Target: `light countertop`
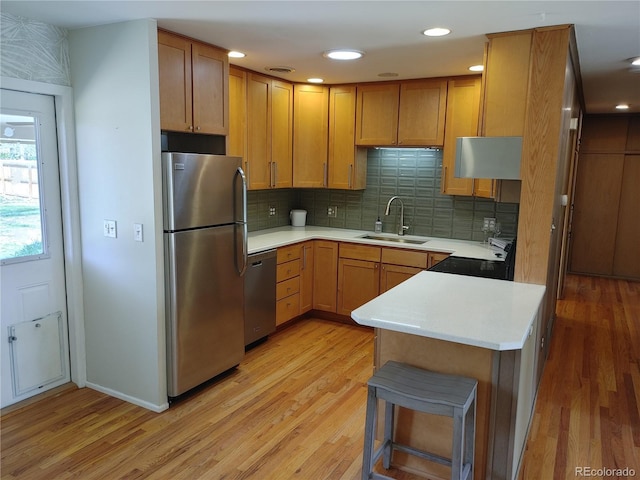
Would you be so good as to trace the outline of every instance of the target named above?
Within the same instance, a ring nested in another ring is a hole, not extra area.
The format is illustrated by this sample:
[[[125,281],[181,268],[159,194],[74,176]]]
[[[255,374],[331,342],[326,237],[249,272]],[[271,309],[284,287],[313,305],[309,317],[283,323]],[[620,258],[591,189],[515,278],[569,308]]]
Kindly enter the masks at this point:
[[[426,251],[449,253],[454,256],[467,257],[499,261],[504,259],[496,256],[496,252],[503,252],[495,247],[490,247],[479,242],[433,237],[422,237],[410,235],[405,235],[405,239],[424,240],[423,244],[407,243],[401,243],[359,238],[365,235],[374,233],[372,232],[315,226],[295,227],[288,226],[250,232],[248,238],[248,250],[250,254],[308,240],[323,240],[342,241],[390,247],[403,248]],[[387,237],[399,237],[394,234],[380,234]]]
[[[545,291],[545,286],[435,272],[423,271],[353,311],[351,316],[359,324],[495,350],[508,350],[521,349],[530,333],[533,322],[537,316]]]

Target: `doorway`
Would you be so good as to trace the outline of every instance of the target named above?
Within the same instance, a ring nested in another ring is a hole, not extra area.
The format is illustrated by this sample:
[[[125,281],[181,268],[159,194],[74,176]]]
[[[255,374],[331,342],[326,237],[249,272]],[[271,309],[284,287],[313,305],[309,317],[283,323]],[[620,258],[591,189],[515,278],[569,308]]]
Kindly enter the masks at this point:
[[[58,149],[54,96],[1,89],[0,163],[0,296],[2,303],[0,310],[0,325],[3,337],[0,342],[1,376],[1,390],[0,407],[5,407],[70,381],[69,341],[67,313]]]

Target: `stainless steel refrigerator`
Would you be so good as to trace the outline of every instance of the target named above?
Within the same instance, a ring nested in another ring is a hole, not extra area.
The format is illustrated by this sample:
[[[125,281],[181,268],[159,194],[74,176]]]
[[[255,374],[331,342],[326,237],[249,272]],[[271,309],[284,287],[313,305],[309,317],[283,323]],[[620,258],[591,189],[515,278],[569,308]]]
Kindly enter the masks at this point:
[[[244,355],[243,279],[247,263],[246,182],[239,157],[166,152],[162,154],[166,291],[166,305],[168,397],[175,397],[238,365]]]

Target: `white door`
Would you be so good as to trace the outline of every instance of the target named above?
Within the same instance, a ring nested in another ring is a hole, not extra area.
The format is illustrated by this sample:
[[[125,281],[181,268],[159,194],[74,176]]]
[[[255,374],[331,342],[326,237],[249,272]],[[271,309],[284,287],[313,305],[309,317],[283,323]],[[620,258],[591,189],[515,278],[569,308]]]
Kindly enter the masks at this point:
[[[68,335],[59,176],[54,97],[1,89],[0,102],[0,365],[0,407],[4,407],[70,381]]]

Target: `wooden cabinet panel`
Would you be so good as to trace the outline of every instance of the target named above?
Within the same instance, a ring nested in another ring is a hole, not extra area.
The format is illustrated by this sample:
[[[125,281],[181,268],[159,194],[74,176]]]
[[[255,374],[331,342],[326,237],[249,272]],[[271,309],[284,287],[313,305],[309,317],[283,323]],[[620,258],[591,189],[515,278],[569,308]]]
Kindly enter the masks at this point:
[[[382,83],[378,84],[357,85],[356,127],[356,144],[365,146],[396,145],[399,103],[399,94],[400,86],[396,83]]]
[[[613,275],[622,277],[640,279],[640,187],[640,155],[626,155],[624,161],[617,225],[616,239],[613,266]]]
[[[293,187],[313,188],[326,186],[326,178],[328,155],[328,123],[329,91],[328,87],[311,85],[294,85],[294,125],[293,130],[294,134],[293,143]]]
[[[624,151],[627,143],[628,123],[628,116],[606,115],[588,115],[583,118],[581,137],[580,151],[594,153],[598,152],[605,153],[620,153]]]
[[[229,72],[229,133],[227,137],[227,155],[240,156],[245,163],[244,169],[247,170],[246,147],[246,126],[247,110],[246,91],[247,73],[243,70],[230,65]]]
[[[366,149],[355,147],[356,89],[355,85],[348,86],[331,86],[329,92],[329,129],[327,187],[335,189],[349,189],[354,190],[366,188]]]
[[[340,243],[339,252],[339,258],[346,258],[364,260],[375,262],[379,262],[381,257],[381,248],[373,246],[349,243]]]
[[[271,186],[270,164],[271,160],[271,123],[270,119],[271,105],[271,79],[254,73],[249,73],[247,80],[247,153],[246,162],[248,166],[247,170],[248,184],[248,189],[265,189]]]
[[[379,268],[380,263],[370,261],[356,260],[348,258],[340,258],[338,264],[338,302],[337,313],[345,315],[350,315],[351,311],[359,307],[377,296],[379,292],[380,279]]]
[[[441,261],[451,255],[447,253],[433,252],[429,252],[429,259],[428,268],[430,268]]]
[[[512,32],[507,35],[489,35],[489,45],[485,81],[483,123],[483,135],[488,136],[520,136],[524,134],[525,111],[527,102],[532,36],[532,31],[525,31],[517,34]]]
[[[338,242],[316,240],[314,243],[313,305],[313,309],[336,313],[337,287],[338,253]]]
[[[446,127],[443,154],[443,163],[441,187],[442,194],[473,196],[474,180],[470,178],[455,178],[456,138],[464,136],[476,136],[478,131],[481,85],[481,80],[478,76],[474,78],[450,80],[448,88],[447,100]]]
[[[292,171],[293,151],[292,136],[293,114],[293,88],[290,83],[272,80],[271,121],[271,141],[272,185],[276,188],[287,188],[292,186]]]
[[[626,149],[627,153],[633,152],[637,153],[640,152],[640,115],[634,115],[629,117],[629,122],[627,138]]]
[[[223,135],[227,135],[229,130],[228,117],[229,113],[228,104],[229,66],[227,52],[209,45],[193,42],[192,47],[193,115],[194,129],[195,133],[203,133]]]
[[[288,279],[294,277],[299,276],[300,270],[300,263],[299,259],[290,261],[277,265],[277,281],[280,282]]]
[[[163,31],[158,31],[158,52],[160,107],[160,121],[162,130],[181,131],[191,131],[193,127],[192,96],[191,42],[185,38],[173,35]]]
[[[299,315],[300,308],[299,301],[300,299],[299,294],[295,294],[277,301],[276,304],[276,327],[294,318]]]
[[[380,272],[380,294],[398,285],[409,278],[423,270],[421,268],[388,264],[383,263]]]
[[[302,256],[300,270],[300,314],[310,311],[313,307],[313,283],[314,261],[314,254],[313,241],[303,242],[300,248]]]
[[[570,267],[572,272],[612,275],[618,217],[612,213],[619,211],[620,191],[624,162],[624,154],[580,154],[576,183],[572,229],[572,241]]]
[[[281,247],[277,249],[277,263],[280,264],[293,260],[301,258],[301,248],[300,244],[295,244],[285,247]]]
[[[426,252],[411,250],[406,250],[391,248],[382,248],[381,261],[384,264],[391,264],[411,267],[415,267],[419,269],[426,269],[428,265],[428,258],[429,254]]]
[[[161,129],[166,130],[226,135],[229,131],[229,65],[226,51],[213,46],[199,42],[168,32],[159,30],[158,35],[158,50]]]
[[[301,277],[297,276],[283,281],[278,282],[276,285],[276,300],[280,300],[284,298],[299,292],[300,290],[300,278]]]
[[[445,120],[445,113],[447,105],[447,80],[421,80],[419,81],[403,82],[400,86],[400,93],[398,123],[397,144],[403,146],[442,146],[444,142]]]

